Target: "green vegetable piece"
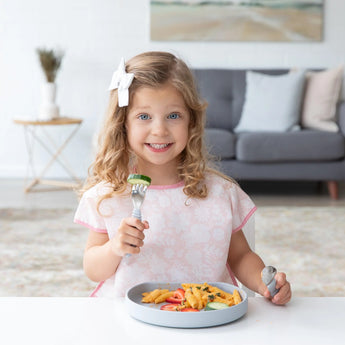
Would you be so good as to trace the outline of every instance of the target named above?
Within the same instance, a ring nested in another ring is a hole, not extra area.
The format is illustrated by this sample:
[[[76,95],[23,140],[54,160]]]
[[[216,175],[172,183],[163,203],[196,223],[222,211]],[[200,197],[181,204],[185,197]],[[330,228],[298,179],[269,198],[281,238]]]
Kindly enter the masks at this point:
[[[210,302],[206,304],[205,311],[220,310],[225,309],[230,307],[227,304],[219,302]]]
[[[136,184],[141,184],[147,186],[149,186],[151,183],[151,178],[145,175],[135,174],[130,174],[127,180],[127,182],[133,185]]]

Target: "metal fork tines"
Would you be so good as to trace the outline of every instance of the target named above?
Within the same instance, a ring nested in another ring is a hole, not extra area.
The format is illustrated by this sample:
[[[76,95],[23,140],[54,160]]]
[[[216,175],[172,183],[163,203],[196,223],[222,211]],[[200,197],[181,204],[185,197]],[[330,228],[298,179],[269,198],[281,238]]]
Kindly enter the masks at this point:
[[[131,194],[133,205],[133,209],[132,216],[140,220],[141,220],[141,207],[143,203],[145,197],[146,189],[147,191],[147,186],[142,184],[135,184],[132,186],[132,190]]]

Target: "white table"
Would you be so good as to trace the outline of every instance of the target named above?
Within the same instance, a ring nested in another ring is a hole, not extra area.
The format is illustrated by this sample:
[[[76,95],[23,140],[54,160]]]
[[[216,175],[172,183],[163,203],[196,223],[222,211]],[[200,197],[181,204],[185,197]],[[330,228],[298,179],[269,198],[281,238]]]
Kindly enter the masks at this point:
[[[287,305],[283,307],[276,306],[259,297],[249,299],[249,307],[246,315],[235,322],[217,327],[196,329],[181,329],[160,327],[147,324],[133,319],[129,316],[123,299],[113,300],[93,298],[11,298],[1,297],[0,302],[0,344],[70,345],[107,344],[146,345],[195,344],[201,345],[220,344],[268,345],[275,344],[324,344],[345,344],[345,298],[295,298]]]

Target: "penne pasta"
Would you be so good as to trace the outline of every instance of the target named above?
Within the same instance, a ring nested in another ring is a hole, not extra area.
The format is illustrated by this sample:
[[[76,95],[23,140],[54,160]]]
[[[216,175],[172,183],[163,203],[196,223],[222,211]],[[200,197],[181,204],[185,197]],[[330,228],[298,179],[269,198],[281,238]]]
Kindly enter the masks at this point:
[[[147,295],[142,298],[142,302],[145,303],[153,303],[158,296],[169,291],[168,289],[155,289]]]
[[[166,299],[173,296],[174,292],[173,291],[169,291],[164,293],[163,293],[157,297],[154,301],[155,304],[158,304],[166,301]]]
[[[194,286],[192,289],[192,292],[195,297],[196,298],[198,302],[198,306],[196,308],[200,310],[204,308],[203,302],[201,294],[200,289],[198,286]]]
[[[185,295],[186,301],[190,304],[192,308],[194,308],[198,309],[198,305],[199,305],[197,298],[194,295],[191,289],[192,288],[190,288],[185,291]]]
[[[234,290],[233,292],[233,296],[234,304],[236,305],[240,303],[241,303],[242,299],[238,291],[239,290]]]

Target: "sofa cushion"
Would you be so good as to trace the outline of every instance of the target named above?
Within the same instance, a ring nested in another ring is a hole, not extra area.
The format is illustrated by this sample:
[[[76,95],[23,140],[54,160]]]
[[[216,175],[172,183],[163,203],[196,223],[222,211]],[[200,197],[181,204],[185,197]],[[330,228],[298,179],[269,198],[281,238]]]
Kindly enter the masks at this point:
[[[307,128],[323,130],[333,132],[337,132],[339,129],[336,123],[336,105],[338,101],[343,79],[343,66],[319,72],[307,72],[307,81],[301,120],[303,127]]]
[[[265,131],[282,132],[298,128],[301,103],[305,78],[304,71],[293,72],[280,76],[270,76],[265,74],[248,71],[246,78],[246,92],[245,101],[240,121],[234,130],[236,132],[261,132]]]
[[[202,69],[198,70],[194,70],[200,94],[208,103],[207,114],[207,127],[230,129],[232,128],[233,114],[232,106],[233,94],[232,96],[233,88],[232,86],[233,82],[233,71],[229,70],[215,69]],[[240,88],[244,93],[245,86],[241,84]]]
[[[246,70],[222,69],[195,69],[193,70],[200,94],[208,102],[207,115],[207,127],[214,128],[220,128],[232,130],[236,127],[240,119],[244,103],[246,86]],[[289,71],[285,69],[261,69],[252,71],[263,73],[270,75],[280,75],[285,74]]]
[[[296,132],[274,133],[270,132],[264,133],[242,133],[238,135],[236,147],[236,156],[238,160],[249,162],[273,162],[292,161],[296,162],[301,161],[323,161],[343,159],[345,154],[344,143],[344,138],[341,134],[312,130],[304,130]]]
[[[234,134],[227,130],[221,129],[207,128],[205,131],[205,141],[210,153],[213,155],[222,159],[230,159],[235,157],[235,142],[236,138]]]

